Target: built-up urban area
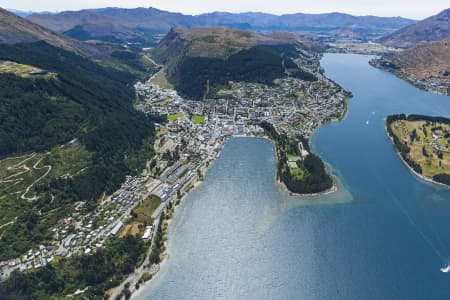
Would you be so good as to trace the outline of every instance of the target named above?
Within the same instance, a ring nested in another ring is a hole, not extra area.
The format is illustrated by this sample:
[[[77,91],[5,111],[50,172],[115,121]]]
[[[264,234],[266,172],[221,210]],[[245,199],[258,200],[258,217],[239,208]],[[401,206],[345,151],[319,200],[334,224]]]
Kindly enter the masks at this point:
[[[256,83],[230,82],[229,87],[218,92],[218,98],[201,101],[193,101],[181,98],[174,90],[161,88],[150,80],[143,83],[139,82],[135,86],[137,96],[136,109],[148,114],[156,114],[167,115],[168,122],[164,124],[156,124],[158,133],[155,143],[156,157],[147,164],[147,168],[140,176],[128,177],[120,189],[101,203],[96,210],[87,214],[80,213],[83,203],[78,204],[76,212],[60,222],[53,230],[54,237],[52,245],[42,245],[36,249],[31,249],[23,256],[0,263],[1,276],[6,279],[13,270],[23,271],[42,267],[58,258],[91,253],[104,246],[108,238],[119,234],[130,220],[132,211],[145,199],[152,195],[157,196],[162,202],[152,215],[152,223],[147,224],[142,238],[151,243],[160,216],[167,208],[172,203],[196,184],[203,175],[212,160],[219,156],[224,143],[229,136],[263,136],[265,131],[257,125],[263,121],[272,123],[277,131],[295,137],[300,135],[309,138],[316,127],[327,121],[341,118],[345,114],[346,100],[351,94],[317,72],[318,81],[305,81],[290,77],[279,79],[271,86]]]

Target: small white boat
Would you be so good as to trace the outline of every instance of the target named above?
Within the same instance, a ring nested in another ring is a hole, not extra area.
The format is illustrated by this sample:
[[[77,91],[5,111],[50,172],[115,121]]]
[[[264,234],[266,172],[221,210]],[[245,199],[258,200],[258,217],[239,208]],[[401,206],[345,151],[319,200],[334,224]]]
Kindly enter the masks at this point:
[[[448,266],[444,268],[440,268],[440,271],[444,273],[446,273],[450,272],[450,265],[446,265]]]
[[[366,123],[367,126],[369,124],[369,120],[367,120]]]

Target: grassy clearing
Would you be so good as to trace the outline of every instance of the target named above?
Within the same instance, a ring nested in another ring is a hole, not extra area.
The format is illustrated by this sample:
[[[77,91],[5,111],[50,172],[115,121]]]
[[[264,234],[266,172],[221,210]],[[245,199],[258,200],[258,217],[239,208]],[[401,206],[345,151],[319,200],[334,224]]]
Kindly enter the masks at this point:
[[[450,132],[450,126],[443,123],[434,123],[423,121],[410,121],[400,120],[392,123],[391,126],[392,132],[398,137],[400,141],[406,143],[410,149],[409,156],[412,160],[421,166],[423,176],[432,177],[437,174],[445,173],[450,174],[450,153],[448,152],[438,150],[436,146],[442,147],[443,149],[447,149],[450,142],[448,135]],[[415,135],[414,139],[411,138]]]
[[[151,216],[161,203],[161,199],[158,196],[154,195],[150,195],[149,197],[142,202],[139,206],[134,209],[134,211],[136,214],[135,221],[139,222],[144,223],[149,221],[152,222]]]
[[[182,117],[183,117],[184,114],[181,111],[180,113],[168,115],[167,118],[168,121],[171,122],[172,122]]]
[[[288,167],[291,175],[295,180],[303,180],[305,173],[303,169],[299,168],[297,161],[301,160],[301,157],[297,155],[289,154],[287,154],[288,161],[287,164]]]
[[[193,115],[192,117],[192,121],[196,124],[204,124],[206,120],[206,117],[203,115]]]
[[[37,72],[42,70],[40,69],[29,65],[14,63],[16,62],[6,61],[0,61],[0,73],[11,73],[17,76],[22,77],[32,77],[49,78],[55,76],[56,74],[50,72],[46,74],[42,75],[32,75],[29,73],[33,72]]]
[[[159,128],[156,133],[156,137],[159,138],[165,135],[168,131],[168,129],[164,127],[160,128]]]
[[[288,154],[287,157],[288,157],[288,161],[292,161],[295,162],[299,160],[300,158],[301,160],[301,157],[297,155]]]
[[[162,88],[165,89],[174,89],[174,86],[167,80],[165,71],[166,70],[162,69],[152,78],[151,83],[158,85]]]
[[[160,198],[154,195],[150,195],[150,196],[140,203],[132,212],[133,218],[129,223],[125,225],[123,230],[121,231],[120,236],[131,235],[137,235],[141,236],[144,232],[145,226],[149,225],[153,223],[153,219],[151,217],[154,212],[159,206],[161,202]]]
[[[146,80],[153,74],[157,71],[158,66],[156,65],[144,55],[138,54],[135,56],[131,55],[130,57],[115,57],[113,56],[110,58],[101,62],[102,65],[113,69],[131,74],[143,81]]]
[[[168,106],[166,105],[170,103],[174,100],[172,98],[168,97],[159,101],[153,102],[152,105],[161,107]]]

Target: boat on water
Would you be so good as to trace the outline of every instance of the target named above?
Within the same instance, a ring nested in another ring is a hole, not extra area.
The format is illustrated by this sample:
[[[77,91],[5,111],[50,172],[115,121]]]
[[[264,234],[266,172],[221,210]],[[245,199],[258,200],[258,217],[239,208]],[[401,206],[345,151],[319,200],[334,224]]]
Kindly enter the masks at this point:
[[[446,273],[450,272],[450,265],[446,265],[448,266],[444,268],[440,268],[440,271],[444,273]]]

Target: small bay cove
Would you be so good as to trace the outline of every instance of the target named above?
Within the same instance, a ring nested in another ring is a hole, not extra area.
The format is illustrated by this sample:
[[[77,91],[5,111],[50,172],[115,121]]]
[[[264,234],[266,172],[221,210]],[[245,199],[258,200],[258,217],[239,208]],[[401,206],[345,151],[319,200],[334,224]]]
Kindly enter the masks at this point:
[[[422,91],[390,74],[372,67],[367,63],[371,57],[345,54],[326,54],[322,61],[326,75],[353,93],[354,97],[349,100],[347,117],[341,122],[327,124],[318,129],[312,140],[312,147],[327,163],[338,179],[338,193],[312,198],[292,197],[275,180],[275,152],[272,143],[266,139],[234,138],[229,140],[220,156],[205,176],[205,181],[184,198],[169,227],[168,258],[155,278],[135,295],[136,299],[448,299],[450,295],[450,276],[438,270],[449,262],[450,255],[450,190],[421,180],[409,172],[400,160],[385,133],[384,119],[387,115],[399,113],[450,116],[450,98]]]

